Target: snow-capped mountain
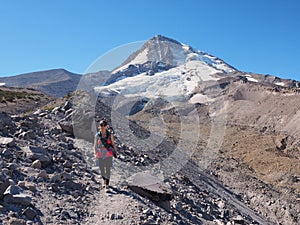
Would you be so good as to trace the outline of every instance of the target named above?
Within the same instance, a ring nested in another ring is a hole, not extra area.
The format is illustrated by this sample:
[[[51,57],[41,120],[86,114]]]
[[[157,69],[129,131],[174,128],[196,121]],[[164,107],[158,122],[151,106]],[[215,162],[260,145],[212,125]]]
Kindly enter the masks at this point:
[[[231,72],[235,70],[235,69],[221,60],[204,52],[195,50],[191,47],[187,45],[180,43],[175,40],[159,35],[154,37],[145,43],[141,48],[141,49],[129,57],[120,67],[113,71],[113,73],[126,70],[130,65],[139,65],[144,64],[148,62],[154,63],[159,63],[170,66],[174,67],[182,65],[189,61],[200,61],[204,62],[208,65],[218,70],[225,72]]]
[[[217,96],[221,96],[222,89],[235,79],[243,83],[256,83],[266,85],[276,89],[285,88],[298,88],[300,85],[299,81],[282,79],[274,76],[243,72],[238,70],[216,57],[202,51],[196,50],[189,46],[172,39],[158,35],[148,41],[137,51],[131,55],[118,67],[111,72],[109,77],[102,86],[93,86],[95,91],[102,97],[113,97],[117,95],[124,96],[128,101],[122,100],[122,105],[128,107],[130,101],[137,102],[139,110],[148,104],[149,99],[154,99],[161,98],[169,100],[173,103],[179,104],[188,102],[194,104],[198,103],[203,104],[210,104],[215,102]],[[112,98],[102,98],[110,105]]]
[[[236,69],[226,63],[222,60],[207,53],[201,51],[195,50],[191,47],[169,38],[158,35],[145,43],[139,50],[128,57],[128,59],[111,73],[111,77],[106,81],[105,85],[94,89],[99,92],[110,94],[113,92],[128,96],[145,96],[149,97],[164,96],[186,96],[192,93],[194,89],[198,86],[199,82],[219,79],[216,74],[224,74],[236,71]]]

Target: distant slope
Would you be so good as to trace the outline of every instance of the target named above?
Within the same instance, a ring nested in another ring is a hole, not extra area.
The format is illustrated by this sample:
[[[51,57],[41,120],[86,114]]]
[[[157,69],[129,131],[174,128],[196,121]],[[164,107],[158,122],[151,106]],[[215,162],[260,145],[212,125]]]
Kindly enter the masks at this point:
[[[45,94],[40,91],[24,88],[4,87],[0,87],[0,113],[5,112],[5,113],[14,114],[27,113],[27,112],[36,110],[43,107],[50,102],[52,102],[55,100],[54,97]]]
[[[72,73],[64,69],[54,69],[52,70],[40,71],[13,76],[0,78],[0,83],[5,83],[5,86],[12,87],[32,88],[43,91],[45,93],[51,95],[55,97],[61,97],[75,90],[82,76],[79,74]]]

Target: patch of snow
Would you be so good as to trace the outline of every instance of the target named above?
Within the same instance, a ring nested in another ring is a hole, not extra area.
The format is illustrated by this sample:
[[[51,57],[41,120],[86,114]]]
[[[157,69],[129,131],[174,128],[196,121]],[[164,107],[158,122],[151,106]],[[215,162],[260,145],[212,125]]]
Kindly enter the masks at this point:
[[[295,96],[297,94],[295,93],[287,93],[283,94],[283,96]]]
[[[210,55],[204,52],[200,51],[198,51],[198,53],[200,60],[217,69],[223,72],[225,72],[227,73],[235,71],[234,69],[229,66],[221,60],[216,57]]]
[[[171,45],[170,44],[170,49],[172,53],[173,57],[173,63],[171,64],[176,65],[178,65],[176,66],[184,64],[186,62],[187,54],[188,54],[186,50],[180,46],[179,46],[175,44]]]
[[[190,49],[190,46],[186,45],[187,44],[182,44],[182,48],[186,50],[187,51],[191,50]]]
[[[5,86],[6,83],[0,83],[0,86]]]
[[[258,82],[258,80],[254,78],[250,75],[245,75],[246,79],[249,81],[254,82]]]
[[[111,73],[118,73],[116,72],[121,71],[127,69],[130,64],[134,65],[138,64],[142,64],[148,61],[148,50],[146,47],[146,49],[138,54],[130,63],[126,64],[123,66],[119,68],[118,68]]]
[[[280,86],[284,86],[286,85],[282,82],[278,82],[274,84]]]

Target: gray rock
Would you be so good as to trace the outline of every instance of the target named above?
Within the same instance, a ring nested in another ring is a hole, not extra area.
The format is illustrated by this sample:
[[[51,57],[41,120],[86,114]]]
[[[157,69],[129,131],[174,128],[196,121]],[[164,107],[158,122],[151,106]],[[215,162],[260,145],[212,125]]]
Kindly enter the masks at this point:
[[[32,163],[31,167],[33,168],[40,169],[42,166],[42,164],[40,160],[38,159],[37,159]]]
[[[120,220],[123,219],[123,215],[122,214],[118,214],[116,219]]]
[[[44,170],[42,170],[38,175],[39,178],[47,179],[48,177],[48,175],[46,171]]]
[[[26,221],[22,219],[14,218],[10,218],[8,222],[9,225],[26,225]]]
[[[24,192],[24,188],[23,190],[20,186],[15,185],[11,185],[5,190],[4,195],[9,195],[7,194],[15,195],[20,194]]]
[[[60,112],[61,111],[61,107],[60,106],[56,106],[58,107],[53,108],[51,112],[51,113],[56,114]]]
[[[41,163],[43,168],[44,167],[45,167],[51,163],[51,160],[49,156],[48,155],[47,151],[45,149],[33,146],[25,146],[27,147],[23,147],[22,149],[25,153],[27,157],[33,160],[39,160]]]
[[[15,146],[15,140],[14,138],[4,137],[0,137],[0,145],[4,145],[10,147],[11,147]]]
[[[0,206],[0,213],[3,213],[7,210],[5,206],[1,205]]]
[[[60,182],[64,180],[65,181],[72,180],[72,178],[71,174],[66,172],[63,172],[55,175],[51,178],[51,182],[55,183],[56,182]]]
[[[63,210],[60,215],[60,219],[65,220],[67,220],[71,218],[69,212],[65,210]]]
[[[224,209],[225,207],[225,203],[224,202],[220,200],[221,201],[217,202],[217,206],[221,209]]]
[[[72,109],[73,106],[71,102],[69,101],[65,102],[65,103],[62,108],[64,111],[69,111],[67,110]]]
[[[243,217],[240,215],[238,215],[233,218],[232,219],[235,223],[240,224],[244,224],[244,222],[245,222]]]
[[[11,149],[4,149],[4,151],[2,153],[4,157],[8,157],[12,154],[10,150]]]
[[[8,163],[6,167],[12,171],[13,170],[17,169],[18,165],[15,163]]]
[[[9,186],[9,179],[1,174],[0,177],[0,200],[2,200],[5,192]]]
[[[29,195],[25,194],[18,194],[14,195],[9,194],[5,195],[3,199],[4,201],[5,202],[10,204],[14,204],[27,206],[31,204],[32,199]]]
[[[148,209],[143,210],[143,214],[150,215],[152,214],[152,212],[150,208],[146,208]]]
[[[170,201],[174,196],[172,191],[170,187],[163,183],[159,181],[159,179],[150,174],[146,173],[137,173],[131,177],[127,180],[128,186],[129,188],[138,194],[142,196],[147,197],[151,200],[155,202],[160,206],[162,207],[168,211],[170,211]]]
[[[2,170],[2,174],[7,175],[11,172],[10,171],[8,168],[3,168]]]
[[[38,215],[36,211],[37,210],[32,209],[31,207],[27,207],[23,212],[23,215],[25,215],[27,219],[32,220]]]
[[[25,131],[20,134],[19,137],[20,138],[27,140],[33,139],[37,137],[36,136],[35,133],[31,130],[27,131]]]
[[[177,211],[181,211],[183,208],[182,207],[182,203],[180,202],[175,202],[177,203],[173,204],[173,208],[177,210]]]
[[[115,220],[116,218],[116,216],[113,212],[110,216],[110,220]]]
[[[73,128],[72,121],[61,121],[60,120],[59,125],[62,130],[63,131],[71,134],[75,134],[73,132]]]
[[[30,176],[26,179],[30,182],[33,182],[35,180],[35,176],[31,175],[33,176]]]
[[[75,190],[81,190],[83,188],[81,184],[73,181],[67,180],[69,181],[65,181],[61,183],[61,184],[65,186],[66,189]]]

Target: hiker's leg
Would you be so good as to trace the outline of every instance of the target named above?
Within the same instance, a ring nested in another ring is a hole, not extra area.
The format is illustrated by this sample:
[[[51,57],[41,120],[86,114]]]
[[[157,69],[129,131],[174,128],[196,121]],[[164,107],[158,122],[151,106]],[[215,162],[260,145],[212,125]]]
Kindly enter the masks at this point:
[[[106,159],[106,164],[105,162],[106,170],[106,179],[107,177],[106,181],[106,185],[109,185],[110,177],[111,173],[112,161],[112,157],[110,157]]]
[[[104,182],[106,182],[106,172],[104,160],[100,159],[99,160],[99,166],[102,178],[103,178]]]

